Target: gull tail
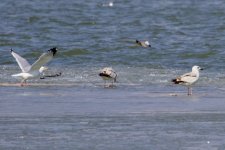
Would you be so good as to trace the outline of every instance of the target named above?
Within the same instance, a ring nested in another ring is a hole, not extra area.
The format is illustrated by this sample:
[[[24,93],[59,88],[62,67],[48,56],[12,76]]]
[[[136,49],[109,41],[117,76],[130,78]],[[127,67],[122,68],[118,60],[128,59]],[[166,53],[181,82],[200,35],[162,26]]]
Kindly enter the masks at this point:
[[[171,81],[175,84],[179,84],[183,82],[184,81],[182,81],[178,79],[172,79]]]
[[[182,84],[186,82],[184,80],[183,82],[180,78],[179,76],[178,78],[170,80],[175,84]]]
[[[20,77],[21,75],[21,73],[17,74],[10,75],[13,77]]]
[[[142,43],[138,40],[136,40],[136,43],[138,44]]]

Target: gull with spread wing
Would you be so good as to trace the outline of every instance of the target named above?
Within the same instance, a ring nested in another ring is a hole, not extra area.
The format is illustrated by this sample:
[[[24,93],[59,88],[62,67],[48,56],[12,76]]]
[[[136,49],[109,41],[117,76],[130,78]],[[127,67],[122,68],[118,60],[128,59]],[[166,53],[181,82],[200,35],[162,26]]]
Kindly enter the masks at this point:
[[[191,88],[192,84],[194,84],[199,78],[199,70],[204,70],[198,66],[193,66],[192,68],[192,72],[186,73],[181,76],[177,77],[176,79],[172,79],[172,82],[175,84],[179,84],[184,85],[188,87],[188,95],[192,95],[192,86]]]
[[[22,73],[20,73],[12,75],[14,77],[16,77],[22,79],[21,84],[22,87],[25,83],[26,84],[27,79],[39,77],[46,69],[45,68],[43,65],[47,63],[52,60],[52,59],[55,55],[57,51],[57,48],[55,47],[49,50],[41,55],[38,60],[31,65],[28,62],[28,61],[16,53],[11,49],[11,53],[12,55],[16,60],[19,66],[22,71]]]

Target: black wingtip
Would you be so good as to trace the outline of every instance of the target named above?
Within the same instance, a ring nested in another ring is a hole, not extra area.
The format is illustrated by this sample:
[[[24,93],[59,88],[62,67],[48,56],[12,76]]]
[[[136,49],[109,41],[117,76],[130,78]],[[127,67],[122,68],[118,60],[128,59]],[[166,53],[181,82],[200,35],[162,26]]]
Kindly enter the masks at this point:
[[[139,43],[138,39],[137,41],[136,39],[136,43]]]
[[[54,47],[49,50],[49,51],[53,53],[53,57],[56,53],[57,51],[57,49],[58,48]]]
[[[178,82],[177,79],[172,79],[171,82],[173,82],[175,84],[179,84],[179,80]]]
[[[99,73],[99,76],[104,77],[112,78],[111,77],[111,76],[105,73]]]
[[[10,51],[12,54],[13,50],[12,47]]]
[[[56,73],[56,76],[61,76],[62,74],[60,71],[57,75]]]
[[[180,84],[185,82],[183,81],[181,81],[177,79],[172,79],[171,81],[175,84]]]

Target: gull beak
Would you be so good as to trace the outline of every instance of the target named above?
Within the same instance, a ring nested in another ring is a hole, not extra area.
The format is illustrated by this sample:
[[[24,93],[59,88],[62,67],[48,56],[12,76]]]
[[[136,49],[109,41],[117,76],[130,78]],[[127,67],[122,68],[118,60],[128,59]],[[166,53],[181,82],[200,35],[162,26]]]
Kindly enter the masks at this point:
[[[200,70],[205,70],[202,68],[200,68]]]

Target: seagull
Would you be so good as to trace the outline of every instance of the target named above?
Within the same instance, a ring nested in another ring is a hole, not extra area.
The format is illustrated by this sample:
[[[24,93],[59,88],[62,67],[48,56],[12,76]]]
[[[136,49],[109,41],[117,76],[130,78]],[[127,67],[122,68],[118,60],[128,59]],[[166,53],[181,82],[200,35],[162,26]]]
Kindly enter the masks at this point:
[[[112,7],[113,7],[114,3],[113,2],[109,2],[109,6]]]
[[[39,70],[40,74],[42,77],[41,78],[45,76],[45,71],[49,70],[47,69],[49,68],[45,66],[41,66],[41,68]]]
[[[113,1],[111,1],[108,3],[102,4],[102,6],[107,7],[113,7],[114,5]]]
[[[44,66],[42,66],[39,70],[41,76],[40,79],[45,79],[47,77],[57,77],[62,75],[62,73],[60,72],[56,74],[50,75],[45,75],[45,71],[49,70],[48,69],[48,67]]]
[[[62,75],[62,73],[60,71],[59,73],[51,75],[47,75],[43,74],[42,78],[41,76],[40,79],[45,79],[47,77],[57,77]]]
[[[106,67],[104,68],[100,71],[99,76],[102,77],[103,81],[104,79],[104,87],[106,87],[106,80],[111,80],[112,82],[111,86],[110,84],[109,87],[114,85],[112,84],[115,82],[116,82],[117,75],[115,71],[111,68],[110,67]]]
[[[180,76],[175,79],[172,79],[172,82],[175,84],[179,84],[184,85],[188,87],[188,95],[192,95],[192,86],[191,88],[192,84],[194,84],[199,78],[199,70],[204,70],[198,66],[197,67],[196,65],[192,67],[192,72],[186,73]]]
[[[39,76],[43,74],[43,73],[47,68],[43,66],[43,65],[47,63],[51,60],[52,60],[53,56],[55,56],[56,52],[57,52],[57,48],[55,47],[49,50],[41,55],[38,60],[31,65],[28,62],[28,61],[16,53],[11,49],[11,53],[12,55],[16,60],[19,66],[22,71],[22,73],[20,73],[12,75],[12,77],[17,77],[21,79],[22,79],[21,84],[21,86],[25,85],[27,80],[27,79],[32,78],[38,77]]]
[[[147,47],[151,47],[150,43],[148,42],[150,41],[142,41],[136,40],[136,43],[141,46],[147,48]]]

